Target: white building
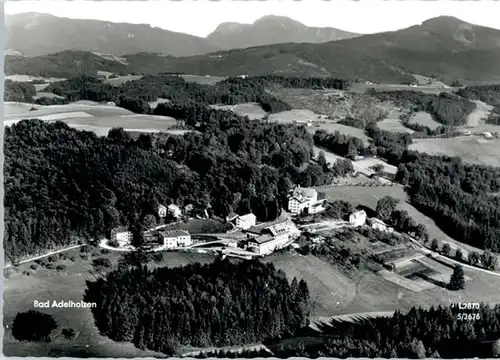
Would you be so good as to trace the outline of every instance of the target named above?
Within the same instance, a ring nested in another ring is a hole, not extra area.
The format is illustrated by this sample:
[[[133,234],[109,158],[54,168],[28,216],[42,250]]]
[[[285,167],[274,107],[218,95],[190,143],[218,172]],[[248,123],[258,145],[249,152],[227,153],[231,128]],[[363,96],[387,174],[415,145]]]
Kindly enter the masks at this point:
[[[289,197],[288,210],[291,214],[296,215],[302,213],[306,208],[309,213],[316,213],[325,209],[317,204],[324,203],[324,200],[317,201],[318,194],[316,190],[311,188],[302,188],[299,186],[294,189]]]
[[[192,240],[189,232],[182,230],[172,230],[170,231],[165,231],[160,233],[160,236],[163,240],[163,246],[166,248],[171,248],[184,247],[192,245]]]
[[[256,222],[256,217],[252,212],[248,214],[236,217],[235,224],[237,228],[241,229],[246,230],[253,226],[255,226]]]
[[[132,232],[127,229],[128,228],[122,227],[117,227],[119,228],[114,228],[111,232],[111,240],[113,241],[117,241],[120,247],[123,247],[129,245],[132,239]]]
[[[370,226],[374,229],[391,233],[395,230],[394,229],[386,224],[382,221],[376,218],[370,218],[369,221]]]
[[[167,209],[164,205],[160,204],[158,207],[158,215],[161,219],[162,218],[166,217],[167,213]]]
[[[181,211],[180,207],[174,204],[170,204],[167,209],[168,209],[168,213],[172,215],[175,218],[177,218],[181,216],[182,215],[182,211]]]
[[[359,211],[357,211],[349,215],[349,223],[354,226],[360,226],[365,225],[366,221],[367,213],[363,210]]]
[[[259,231],[256,227],[252,232],[255,236],[248,240],[248,250],[249,250],[261,255],[266,255],[270,254],[276,250],[281,248],[285,246],[290,240],[290,236],[291,234],[289,226],[287,223],[279,223],[263,229]]]

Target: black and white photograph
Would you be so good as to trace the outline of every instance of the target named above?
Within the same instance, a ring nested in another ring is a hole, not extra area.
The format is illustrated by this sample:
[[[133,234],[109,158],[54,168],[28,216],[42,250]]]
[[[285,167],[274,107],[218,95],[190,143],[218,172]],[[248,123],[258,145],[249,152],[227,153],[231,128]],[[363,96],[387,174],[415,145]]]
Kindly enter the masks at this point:
[[[413,359],[500,358],[500,1],[269,0],[101,1],[19,0],[4,3],[4,203],[3,356],[8,357],[125,358],[387,358]]]

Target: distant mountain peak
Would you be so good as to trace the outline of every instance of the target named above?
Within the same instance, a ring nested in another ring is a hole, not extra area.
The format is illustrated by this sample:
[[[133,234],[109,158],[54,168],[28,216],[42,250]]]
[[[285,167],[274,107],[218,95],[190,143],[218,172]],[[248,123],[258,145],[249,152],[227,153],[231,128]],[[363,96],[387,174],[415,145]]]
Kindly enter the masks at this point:
[[[245,48],[283,43],[321,43],[351,38],[361,35],[333,28],[308,27],[300,22],[285,16],[271,15],[266,15],[256,20],[251,24],[243,24],[231,22],[223,23],[218,26],[215,31],[208,35],[207,38],[214,46],[224,50],[232,49]]]

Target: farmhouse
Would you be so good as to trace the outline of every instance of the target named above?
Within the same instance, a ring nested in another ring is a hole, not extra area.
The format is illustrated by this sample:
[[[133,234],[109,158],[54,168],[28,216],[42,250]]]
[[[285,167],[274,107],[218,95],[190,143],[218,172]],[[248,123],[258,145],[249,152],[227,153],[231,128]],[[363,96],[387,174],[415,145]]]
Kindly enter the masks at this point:
[[[349,223],[354,226],[361,226],[365,225],[366,221],[367,213],[363,210],[359,211],[357,211],[353,213],[349,216]]]
[[[132,238],[132,234],[127,228],[123,227],[117,227],[119,228],[114,228],[111,232],[111,240],[113,241],[117,241],[120,247],[126,246],[129,245]]]
[[[174,204],[170,204],[168,207],[168,213],[172,215],[174,218],[178,218],[182,215],[182,211],[181,211],[180,207]]]
[[[161,203],[158,207],[158,215],[161,219],[162,218],[166,217],[167,212],[167,208],[163,205]]]
[[[171,230],[169,231],[164,231],[160,233],[160,238],[165,248],[171,248],[184,247],[192,245],[192,240],[189,232],[182,230]]]
[[[394,230],[393,228],[387,225],[382,221],[376,218],[370,218],[368,221],[369,225],[374,229],[376,229],[378,230],[392,233]]]
[[[302,188],[299,186],[294,189],[291,193],[288,200],[288,209],[292,215],[296,215],[300,214],[306,210],[309,214],[314,214],[325,209],[321,206],[317,206],[323,204],[324,200],[317,201],[318,194],[316,190],[311,188]]]
[[[250,213],[245,215],[236,217],[236,227],[244,230],[248,229],[256,224],[256,216],[252,213]]]

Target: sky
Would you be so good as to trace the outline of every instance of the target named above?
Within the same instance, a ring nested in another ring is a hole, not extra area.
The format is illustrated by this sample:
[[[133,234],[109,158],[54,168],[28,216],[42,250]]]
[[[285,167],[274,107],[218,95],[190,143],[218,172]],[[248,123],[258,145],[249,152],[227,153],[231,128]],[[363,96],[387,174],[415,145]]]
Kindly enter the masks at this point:
[[[500,11],[500,1],[429,1],[407,0],[403,1],[361,0],[357,1],[337,0],[306,0],[300,1],[284,0],[252,1],[232,0],[210,1],[206,0],[162,1],[83,1],[40,0],[36,1],[5,1],[5,14],[13,14],[31,12],[48,13],[56,16],[80,19],[95,19],[104,21],[148,24],[168,30],[205,37],[223,22],[251,23],[262,16],[269,15],[287,16],[308,26],[323,27],[332,27],[348,31],[365,34],[396,30],[419,24],[430,18],[444,15],[453,16],[474,24],[500,29],[498,18]]]

